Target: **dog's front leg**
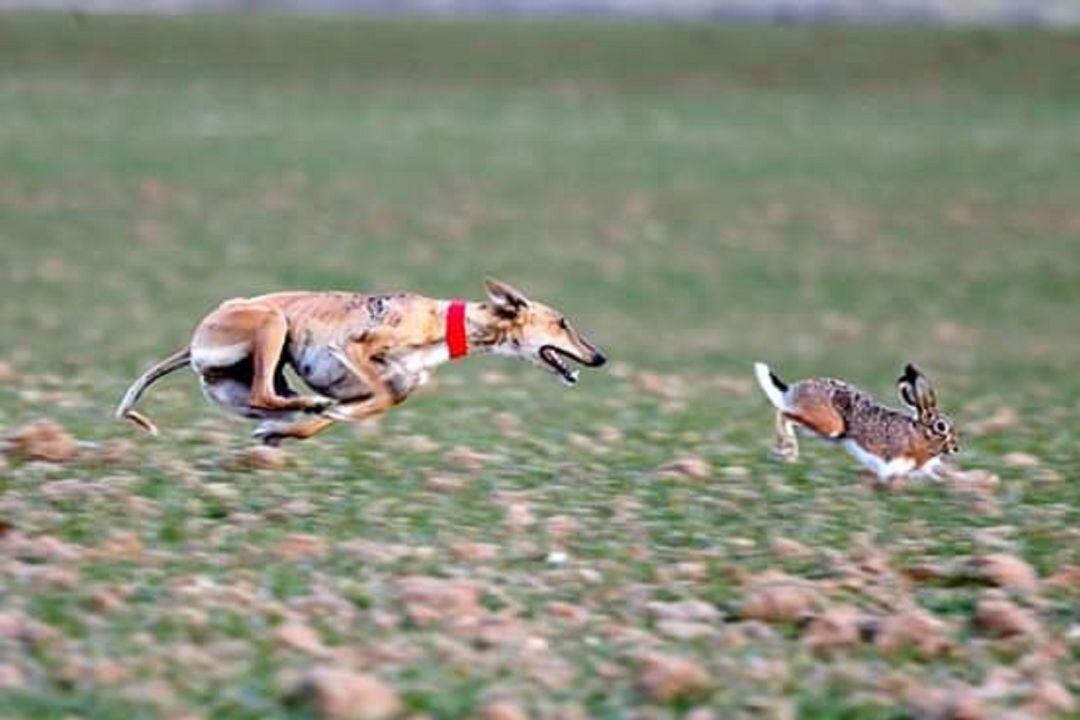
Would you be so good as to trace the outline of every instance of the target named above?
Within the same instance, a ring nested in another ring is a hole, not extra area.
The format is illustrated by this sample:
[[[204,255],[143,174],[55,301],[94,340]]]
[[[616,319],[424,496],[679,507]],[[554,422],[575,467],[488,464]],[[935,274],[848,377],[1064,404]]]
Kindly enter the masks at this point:
[[[269,421],[264,423],[252,434],[266,445],[278,445],[285,439],[296,439],[301,440],[310,438],[325,430],[338,421],[355,422],[379,414],[396,404],[390,394],[380,394],[362,401],[341,403],[319,417],[288,423]]]

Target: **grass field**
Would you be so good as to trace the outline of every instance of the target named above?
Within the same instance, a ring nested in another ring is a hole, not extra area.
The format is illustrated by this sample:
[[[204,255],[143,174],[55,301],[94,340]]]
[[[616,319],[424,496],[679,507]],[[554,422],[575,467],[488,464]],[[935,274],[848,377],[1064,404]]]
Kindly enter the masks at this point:
[[[1080,447],[1080,40],[1067,34],[588,24],[417,23],[280,17],[167,19],[0,15],[0,361],[0,433],[49,416],[84,443],[76,461],[57,465],[11,458],[0,469],[0,518],[11,524],[0,544],[0,717],[303,717],[318,710],[293,690],[315,664],[378,676],[412,717],[564,718],[743,717],[880,718],[1023,710],[1036,717],[1077,715],[1067,696],[1080,690]],[[207,406],[190,374],[163,380],[140,406],[164,428],[157,440],[111,420],[113,404],[138,371],[183,343],[197,318],[223,298],[283,288],[396,289],[480,298],[485,274],[507,279],[566,312],[614,361],[567,391],[536,369],[485,358],[441,369],[436,386],[360,433],[344,427],[287,450],[284,470],[228,470],[250,429]],[[959,464],[995,477],[874,492],[839,449],[808,440],[796,465],[770,459],[771,414],[749,375],[754,359],[767,359],[783,377],[836,374],[890,400],[903,362],[918,361],[966,436]],[[907,641],[884,641],[883,624],[915,606],[927,614]],[[1002,629],[991,611],[996,600],[1024,621]],[[1009,557],[1030,564],[1040,581],[1006,567]],[[850,638],[850,617],[878,634]]]

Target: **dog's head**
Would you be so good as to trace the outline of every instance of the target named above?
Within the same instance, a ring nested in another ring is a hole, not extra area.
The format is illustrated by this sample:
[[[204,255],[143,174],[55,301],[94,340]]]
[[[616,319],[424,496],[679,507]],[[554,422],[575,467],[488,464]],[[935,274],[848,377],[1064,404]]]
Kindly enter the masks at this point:
[[[578,374],[571,363],[600,368],[606,361],[605,355],[581,335],[559,311],[529,299],[518,290],[507,284],[493,280],[487,280],[487,291],[494,319],[495,340],[491,350],[499,354],[522,358],[548,369],[568,385],[575,384]]]

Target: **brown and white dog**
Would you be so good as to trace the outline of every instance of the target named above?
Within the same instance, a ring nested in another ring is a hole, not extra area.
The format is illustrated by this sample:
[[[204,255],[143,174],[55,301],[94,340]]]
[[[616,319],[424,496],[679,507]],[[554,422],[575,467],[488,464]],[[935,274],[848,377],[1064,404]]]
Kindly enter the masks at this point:
[[[356,421],[379,414],[400,403],[426,382],[435,366],[470,353],[490,353],[524,359],[546,368],[568,384],[575,384],[578,375],[568,361],[595,368],[607,362],[604,354],[577,332],[560,312],[532,300],[506,283],[487,281],[488,302],[446,301],[409,294],[371,294],[294,291],[226,301],[199,322],[189,345],[150,368],[130,386],[115,413],[156,434],[156,426],[133,408],[149,384],[188,364],[199,376],[206,396],[226,410],[261,422],[253,435],[265,443],[276,444],[285,438],[308,439],[338,421]],[[290,388],[283,372],[288,366],[318,395],[299,395]]]

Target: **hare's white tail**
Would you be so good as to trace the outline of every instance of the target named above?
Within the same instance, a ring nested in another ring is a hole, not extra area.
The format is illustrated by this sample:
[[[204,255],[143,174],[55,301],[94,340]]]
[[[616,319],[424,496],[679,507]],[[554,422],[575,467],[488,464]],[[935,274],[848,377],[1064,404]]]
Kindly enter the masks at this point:
[[[773,405],[778,409],[782,410],[787,408],[788,404],[785,396],[788,389],[787,385],[775,375],[765,363],[761,362],[755,362],[754,369],[756,378],[763,391]]]

